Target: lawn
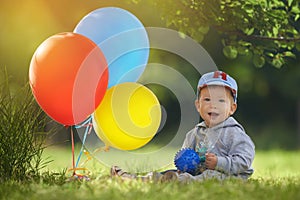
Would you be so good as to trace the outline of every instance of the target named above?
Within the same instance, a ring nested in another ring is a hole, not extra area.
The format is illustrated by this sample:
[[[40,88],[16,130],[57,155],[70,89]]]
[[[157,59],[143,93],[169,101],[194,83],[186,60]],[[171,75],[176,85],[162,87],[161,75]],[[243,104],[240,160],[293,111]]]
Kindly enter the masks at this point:
[[[300,171],[298,166],[300,165],[300,151],[287,151],[274,150],[270,151],[258,151],[254,162],[255,174],[246,182],[238,180],[229,180],[221,182],[211,180],[202,183],[182,184],[176,182],[166,183],[146,183],[138,181],[128,181],[124,182],[117,179],[111,179],[109,176],[109,168],[94,160],[89,161],[86,165],[90,172],[91,181],[86,182],[81,182],[75,181],[67,182],[54,180],[50,181],[45,179],[38,183],[22,184],[14,182],[10,182],[0,185],[0,191],[1,199],[70,199],[74,200],[79,199],[167,199],[229,199],[241,199],[245,200],[250,199],[300,199]],[[71,166],[72,161],[70,149],[52,148],[45,149],[44,157],[54,160],[44,169],[45,173],[51,173],[58,172],[57,178],[55,175],[49,175],[50,179],[61,179],[60,173],[65,169]],[[72,176],[67,173],[67,177]]]
[[[256,154],[253,165],[255,172],[252,177],[252,178],[256,179],[261,178],[265,179],[269,179],[293,177],[300,177],[300,172],[299,168],[300,164],[300,151],[290,151],[274,150],[269,151],[257,151]],[[72,164],[72,159],[71,148],[61,148],[51,147],[46,149],[44,153],[44,158],[52,160],[47,166],[44,170],[51,171],[60,171],[65,168],[70,168]],[[99,162],[95,158],[89,162],[85,166],[91,170],[91,172],[97,172],[103,170],[108,173],[109,169],[108,170],[109,166],[105,166]],[[83,155],[81,158],[81,163],[87,158]],[[169,165],[170,169],[175,166]],[[117,160],[117,157],[115,164],[119,164]],[[77,156],[79,151],[74,154]],[[112,157],[114,155],[109,155]]]

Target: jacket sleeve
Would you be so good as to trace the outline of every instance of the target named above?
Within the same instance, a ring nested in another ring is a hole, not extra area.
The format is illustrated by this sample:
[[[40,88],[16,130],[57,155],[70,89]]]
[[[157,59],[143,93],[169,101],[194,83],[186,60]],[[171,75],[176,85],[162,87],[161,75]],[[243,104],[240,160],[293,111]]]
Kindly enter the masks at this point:
[[[231,175],[247,174],[247,172],[252,170],[251,167],[252,163],[254,159],[255,152],[255,148],[253,143],[249,136],[240,129],[238,127],[234,127],[232,131],[228,132],[228,137],[226,137],[224,143],[230,145],[227,145],[227,150],[226,155],[218,155],[218,160],[217,164],[216,169],[217,170],[226,174]]]

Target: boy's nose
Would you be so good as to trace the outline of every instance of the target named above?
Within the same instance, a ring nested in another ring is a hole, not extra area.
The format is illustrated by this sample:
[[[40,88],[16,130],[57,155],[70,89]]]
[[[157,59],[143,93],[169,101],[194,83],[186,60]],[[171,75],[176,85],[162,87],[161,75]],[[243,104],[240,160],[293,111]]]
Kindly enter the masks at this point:
[[[210,106],[212,108],[217,108],[216,104],[215,103],[211,103]]]

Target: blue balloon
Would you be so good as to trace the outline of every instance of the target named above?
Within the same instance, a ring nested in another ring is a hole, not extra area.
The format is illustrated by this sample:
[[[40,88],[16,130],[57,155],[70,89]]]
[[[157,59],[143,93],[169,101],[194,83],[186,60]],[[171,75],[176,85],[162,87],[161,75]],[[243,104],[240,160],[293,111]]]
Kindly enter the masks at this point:
[[[108,88],[124,82],[136,82],[144,71],[149,57],[149,42],[148,35],[142,23],[131,13],[123,9],[115,7],[106,7],[95,10],[88,14],[79,22],[74,31],[76,33],[81,34],[87,37],[97,44],[104,54],[108,64],[109,76]]]

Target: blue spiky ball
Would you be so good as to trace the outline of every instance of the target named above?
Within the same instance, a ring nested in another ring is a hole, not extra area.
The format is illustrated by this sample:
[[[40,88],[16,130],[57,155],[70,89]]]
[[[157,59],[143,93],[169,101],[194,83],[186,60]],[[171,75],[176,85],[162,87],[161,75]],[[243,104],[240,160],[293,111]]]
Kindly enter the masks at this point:
[[[184,148],[182,149],[176,153],[174,161],[175,165],[179,171],[184,172],[190,173],[190,174],[194,175],[197,173],[198,169],[198,167],[201,161],[199,156],[197,153],[197,152],[190,148]]]

